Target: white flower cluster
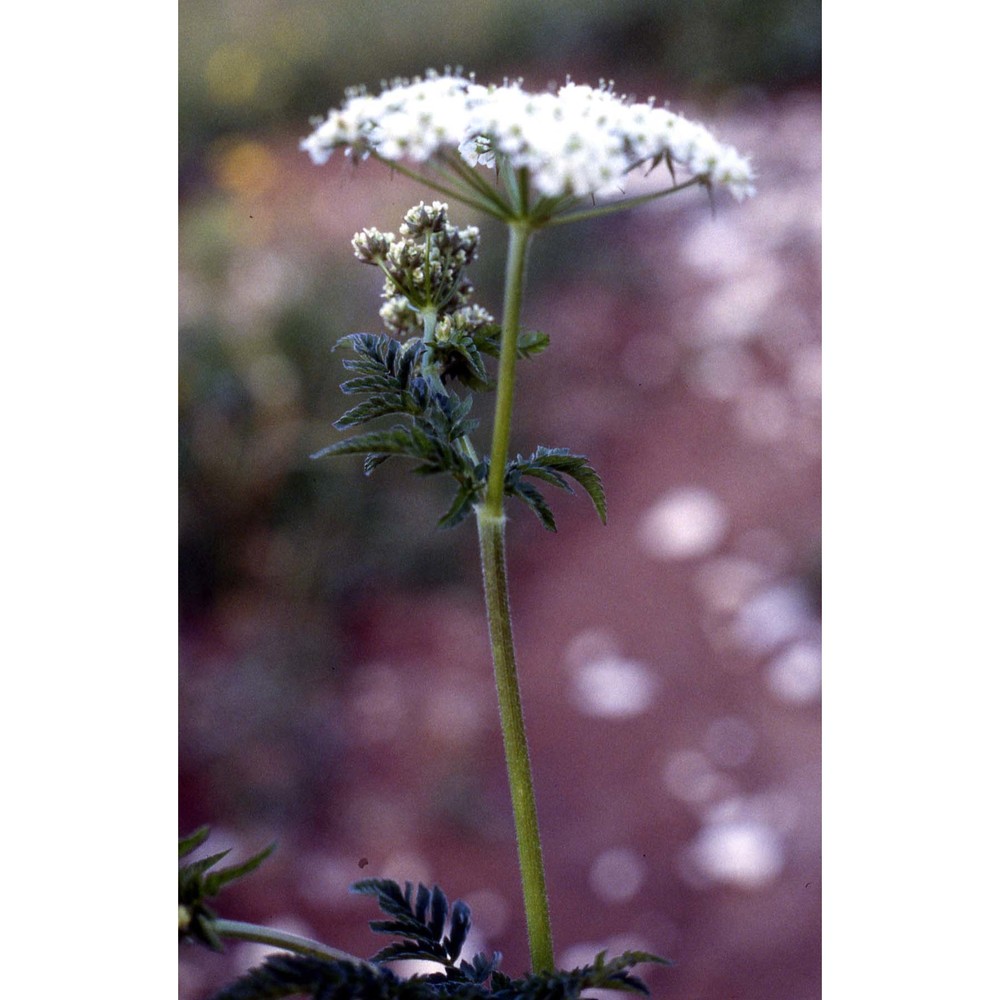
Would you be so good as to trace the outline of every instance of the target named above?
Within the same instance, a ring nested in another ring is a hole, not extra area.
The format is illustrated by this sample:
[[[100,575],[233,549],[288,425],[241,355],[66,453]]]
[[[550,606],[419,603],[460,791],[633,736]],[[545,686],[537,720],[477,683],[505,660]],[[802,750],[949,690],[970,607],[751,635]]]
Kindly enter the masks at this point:
[[[373,153],[385,160],[425,161],[436,154],[457,151],[469,165],[494,165],[498,156],[506,157],[515,169],[527,168],[537,192],[550,197],[621,194],[628,172],[640,164],[665,162],[713,185],[727,188],[738,199],[754,194],[753,177],[748,161],[733,148],[719,142],[706,128],[653,103],[631,104],[604,85],[597,88],[568,83],[556,92],[529,93],[517,81],[488,87],[458,75],[429,73],[425,79],[395,82],[376,96],[356,91],[300,144],[316,163],[325,163],[333,150],[343,146],[348,154],[364,156]]]

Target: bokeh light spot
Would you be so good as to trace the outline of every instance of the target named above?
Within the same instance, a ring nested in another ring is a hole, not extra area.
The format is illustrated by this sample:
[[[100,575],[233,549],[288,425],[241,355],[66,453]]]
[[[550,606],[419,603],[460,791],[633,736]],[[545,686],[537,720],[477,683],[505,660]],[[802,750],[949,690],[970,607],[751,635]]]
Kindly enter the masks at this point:
[[[769,652],[781,644],[808,633],[815,627],[814,616],[806,593],[801,587],[791,583],[784,583],[769,588],[756,595],[742,607],[733,626],[734,638],[751,653]]]
[[[725,507],[713,493],[698,487],[684,487],[670,492],[645,514],[640,524],[640,539],[645,549],[652,555],[666,559],[680,559],[706,555],[720,544],[728,530],[729,518]]]
[[[645,877],[645,865],[640,855],[634,849],[627,847],[615,847],[607,850],[600,854],[591,867],[589,874],[589,882],[595,894],[605,902],[614,903],[624,902],[632,898],[638,891]]]
[[[241,140],[234,143],[226,143],[217,152],[213,160],[214,174],[217,184],[224,189],[244,197],[258,196],[270,189],[279,174],[274,156],[268,148],[261,143],[251,140]]]
[[[654,696],[656,684],[648,669],[638,662],[612,656],[582,664],[573,673],[573,700],[579,710],[587,716],[610,718],[625,718],[640,714],[650,706]]]
[[[821,655],[819,646],[812,642],[799,642],[790,646],[769,663],[766,669],[766,677],[769,688],[776,696],[785,701],[802,704],[817,700],[821,692]]]
[[[741,819],[709,824],[700,832],[693,845],[693,856],[702,873],[712,880],[752,889],[760,888],[771,882],[780,872],[784,863],[784,854],[779,836],[773,828],[757,820]]]

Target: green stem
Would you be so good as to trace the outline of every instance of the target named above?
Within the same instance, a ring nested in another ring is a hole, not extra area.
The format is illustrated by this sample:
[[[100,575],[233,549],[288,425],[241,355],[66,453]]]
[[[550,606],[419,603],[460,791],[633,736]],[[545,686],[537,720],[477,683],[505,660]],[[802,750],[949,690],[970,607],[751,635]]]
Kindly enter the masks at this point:
[[[485,500],[476,510],[487,610],[502,730],[515,825],[532,969],[535,973],[554,969],[554,955],[537,815],[525,726],[518,682],[509,603],[505,553],[503,499],[504,475],[509,439],[518,328],[530,227],[522,222],[511,222],[505,290],[500,364],[490,469]]]
[[[264,944],[305,956],[334,961],[346,961],[373,969],[377,968],[372,963],[337,949],[301,936],[258,925],[225,919],[215,919],[212,923],[213,928],[219,937]]]
[[[520,313],[528,246],[531,234],[531,228],[525,222],[511,221],[509,225],[509,241],[506,268],[500,355],[490,465],[484,508],[495,518],[502,518],[503,512],[504,481],[511,425]]]

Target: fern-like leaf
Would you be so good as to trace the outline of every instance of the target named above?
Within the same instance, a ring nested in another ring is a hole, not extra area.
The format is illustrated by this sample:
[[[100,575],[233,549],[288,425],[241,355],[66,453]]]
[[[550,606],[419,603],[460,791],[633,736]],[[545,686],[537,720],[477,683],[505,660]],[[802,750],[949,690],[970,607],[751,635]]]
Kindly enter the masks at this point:
[[[215,995],[211,1000],[277,1000],[285,997],[306,995],[319,1000],[387,1000],[401,995],[401,983],[391,971],[385,969],[373,970],[367,966],[344,961],[328,961],[310,957],[291,955],[275,955],[267,958],[263,964],[247,973]],[[435,995],[429,990],[424,995],[428,1000]],[[420,993],[406,993],[416,1000]]]
[[[550,475],[568,476],[575,480],[587,493],[603,523],[607,520],[606,501],[602,481],[585,456],[572,454],[566,449],[555,449],[539,446],[527,460],[521,460],[518,455],[518,467],[523,475],[532,475],[551,482]]]
[[[405,389],[409,383],[413,371],[423,352],[423,346],[419,340],[412,340],[405,343],[383,334],[357,333],[341,338],[335,346],[335,350],[347,343],[359,357],[345,359],[343,363],[345,369],[359,373],[359,377],[344,384],[356,383],[363,378],[370,378],[375,389]],[[367,391],[364,385],[349,388],[341,387],[346,392]]]
[[[455,968],[472,924],[472,914],[467,905],[459,899],[449,908],[448,898],[438,885],[430,889],[421,883],[417,888],[416,901],[413,897],[413,884],[407,881],[405,892],[392,879],[366,879],[351,886],[351,891],[376,897],[380,910],[394,919],[370,921],[370,928],[378,934],[392,934],[405,940],[387,946],[371,958],[373,962],[388,962],[403,958],[418,958]]]
[[[531,476],[571,494],[575,492],[567,481],[567,477],[576,481],[588,494],[602,522],[606,523],[606,500],[600,478],[584,456],[571,454],[567,449],[555,449],[539,446],[527,460],[519,454],[507,464],[505,475],[505,493],[525,501],[537,515],[547,530],[556,531],[555,519],[541,493],[532,485],[524,481],[524,477]]]
[[[387,457],[393,455],[407,455],[413,457],[422,457],[419,446],[414,440],[412,430],[402,425],[396,425],[384,431],[376,431],[360,434],[328,446],[310,456],[314,459],[330,456],[364,453],[372,453]]]
[[[412,393],[408,392],[398,393],[385,393],[373,394],[366,400],[347,411],[332,425],[339,431],[388,415],[402,413],[419,413],[419,407]]]
[[[421,883],[417,888],[414,900],[414,884],[407,882],[404,892],[396,882],[386,879],[367,879],[352,885],[353,892],[375,896],[381,910],[393,919],[371,921],[370,926],[374,932],[402,937],[402,941],[385,947],[372,958],[373,962],[391,961],[403,958],[414,958],[438,962],[454,970],[471,927],[471,912],[467,904],[459,900],[450,907],[444,892],[436,885],[429,889]]]

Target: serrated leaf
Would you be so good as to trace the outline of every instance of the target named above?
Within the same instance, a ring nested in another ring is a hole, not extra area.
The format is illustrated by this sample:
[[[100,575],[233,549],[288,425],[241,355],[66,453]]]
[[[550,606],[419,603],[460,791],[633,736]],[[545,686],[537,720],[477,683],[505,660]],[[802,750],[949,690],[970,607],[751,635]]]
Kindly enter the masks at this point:
[[[388,393],[373,395],[368,399],[354,407],[341,416],[333,425],[337,430],[344,430],[387,415],[402,413],[413,413],[417,408],[412,396],[408,393]]]
[[[412,941],[404,941],[387,945],[371,956],[370,961],[374,963],[381,963],[406,960],[436,961],[446,965],[441,956],[427,948]]]
[[[526,465],[518,469],[522,475],[528,475],[538,478],[571,494],[575,493],[569,483],[558,473],[551,469],[540,466]]]
[[[417,920],[411,916],[400,916],[392,920],[374,920],[369,922],[370,929],[375,933],[398,936],[411,935],[424,935],[425,927],[422,921]]]
[[[370,878],[355,882],[350,888],[351,893],[375,896],[383,912],[402,915],[411,913],[411,906],[404,897],[398,883],[390,879]]]
[[[375,431],[355,436],[328,446],[310,456],[314,459],[331,456],[365,453],[369,452],[388,455],[399,454],[404,455],[418,453],[415,448],[414,436],[408,428],[399,425],[384,431]]]
[[[606,501],[602,481],[585,456],[571,454],[567,449],[555,449],[539,446],[530,458],[522,471],[527,475],[530,468],[546,468],[556,470],[575,479],[587,493],[603,523],[607,521]]]
[[[340,387],[343,394],[355,394],[365,392],[381,393],[386,392],[398,391],[400,387],[398,379],[387,377],[384,373],[361,376],[344,381]]]

